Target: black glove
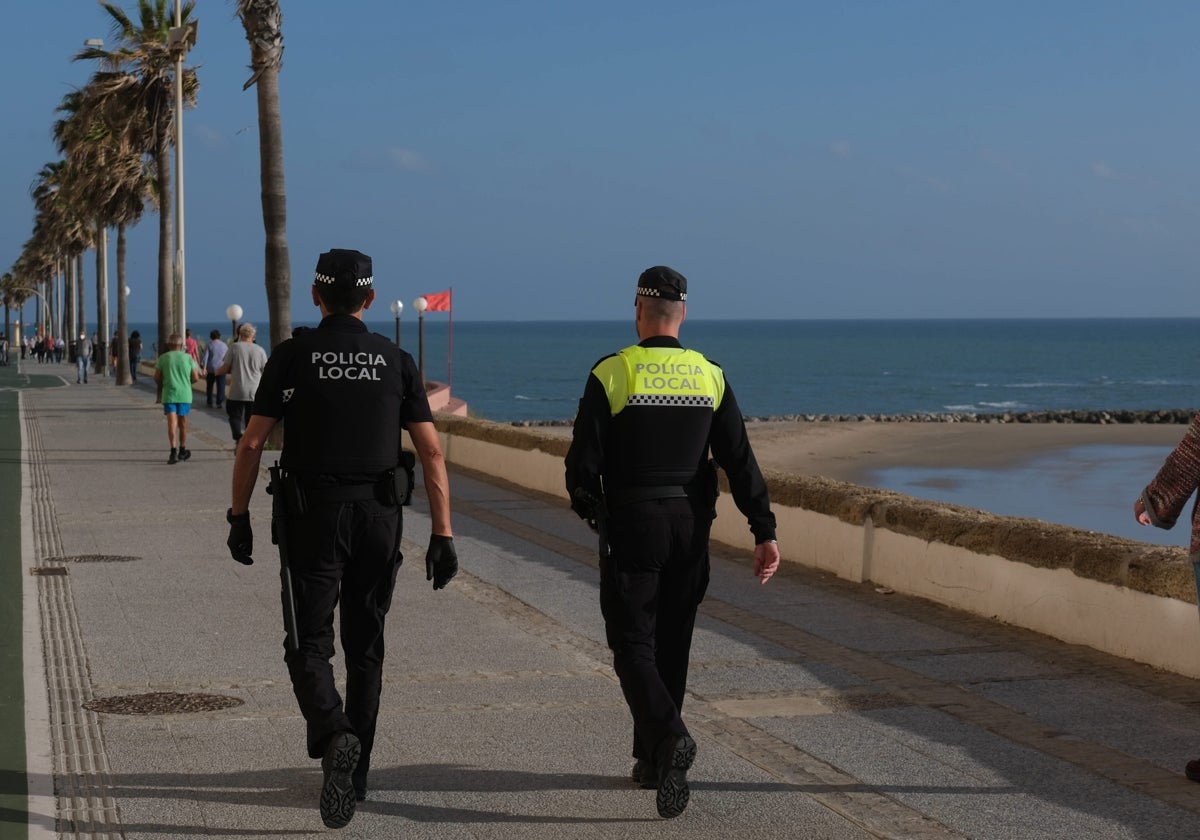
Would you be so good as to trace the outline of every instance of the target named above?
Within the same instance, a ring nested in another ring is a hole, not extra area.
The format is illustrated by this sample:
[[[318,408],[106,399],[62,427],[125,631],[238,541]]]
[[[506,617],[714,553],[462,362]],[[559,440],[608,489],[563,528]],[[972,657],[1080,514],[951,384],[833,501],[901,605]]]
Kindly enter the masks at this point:
[[[452,537],[440,535],[431,535],[426,555],[427,580],[432,580],[434,590],[443,588],[456,574],[458,570],[457,556]]]
[[[232,558],[241,563],[247,565],[253,564],[253,535],[249,512],[235,516],[231,508],[227,510],[227,522],[231,525],[227,542]]]

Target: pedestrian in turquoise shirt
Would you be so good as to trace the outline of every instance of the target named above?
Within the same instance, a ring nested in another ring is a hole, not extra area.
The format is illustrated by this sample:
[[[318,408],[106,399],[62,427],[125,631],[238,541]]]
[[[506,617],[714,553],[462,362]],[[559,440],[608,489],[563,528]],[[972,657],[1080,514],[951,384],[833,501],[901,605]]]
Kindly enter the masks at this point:
[[[178,333],[172,333],[168,338],[168,351],[158,357],[155,367],[154,380],[161,388],[163,412],[166,418],[170,450],[168,464],[175,464],[180,461],[187,461],[192,453],[186,448],[187,420],[193,397],[193,384],[199,381],[200,373],[198,364],[189,354],[183,351],[184,341]]]

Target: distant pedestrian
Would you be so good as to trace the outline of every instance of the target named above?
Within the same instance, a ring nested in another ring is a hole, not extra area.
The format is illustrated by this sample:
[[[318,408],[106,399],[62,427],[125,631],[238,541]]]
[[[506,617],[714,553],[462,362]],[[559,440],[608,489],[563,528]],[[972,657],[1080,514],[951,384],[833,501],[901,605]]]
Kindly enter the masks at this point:
[[[65,350],[65,340],[60,336],[53,341],[53,359],[56,364],[61,364]]]
[[[1188,501],[1200,487],[1200,413],[1193,418],[1181,441],[1168,456],[1153,480],[1144,489],[1134,504],[1135,519],[1144,526],[1152,525],[1165,529],[1171,529],[1181,516]],[[1200,589],[1200,497],[1192,508],[1189,555],[1198,589]],[[1200,782],[1200,758],[1187,762],[1184,775],[1191,781]]]
[[[86,332],[81,332],[75,349],[77,370],[77,384],[87,384],[88,380],[88,368],[93,350],[93,341],[87,337]]]
[[[747,517],[755,544],[753,571],[763,584],[776,572],[780,557],[767,487],[752,451],[741,411],[721,368],[696,351],[683,348],[678,337],[686,314],[687,280],[666,266],[655,266],[640,274],[635,299],[635,326],[640,343],[603,358],[593,366],[580,401],[566,462],[566,486],[574,508],[600,535],[600,604],[614,667],[634,722],[632,779],[643,788],[655,788],[658,814],[666,819],[682,814],[691,796],[687,778],[697,747],[681,717],[695,617],[709,581],[709,539],[719,484],[711,455],[726,473],[737,508]]]
[[[166,418],[170,449],[168,464],[189,460],[191,453],[186,447],[187,431],[187,418],[190,411],[193,395],[192,384],[199,381],[199,366],[183,349],[183,338],[177,333],[172,333],[168,339],[168,351],[157,358],[155,366],[154,381],[161,387],[163,412]]]
[[[228,375],[231,379],[227,393],[226,408],[233,440],[235,444],[239,442],[250,419],[253,402],[267,358],[265,351],[255,343],[256,329],[252,324],[244,323],[238,327],[237,340],[229,345],[224,362],[216,371],[220,376]]]
[[[210,334],[210,339],[205,349],[200,366],[206,378],[206,398],[208,407],[214,407],[214,389],[216,393],[216,407],[220,409],[224,405],[226,393],[226,374],[216,372],[224,363],[227,350],[227,346],[221,339],[220,331],[213,329]]]
[[[200,367],[200,358],[198,342],[192,335],[192,330],[188,327],[185,331],[185,351],[193,360]]]
[[[130,335],[128,343],[128,350],[130,371],[132,382],[136,383],[138,379],[138,370],[140,363],[140,358],[143,348],[143,343],[138,330],[134,330]]]

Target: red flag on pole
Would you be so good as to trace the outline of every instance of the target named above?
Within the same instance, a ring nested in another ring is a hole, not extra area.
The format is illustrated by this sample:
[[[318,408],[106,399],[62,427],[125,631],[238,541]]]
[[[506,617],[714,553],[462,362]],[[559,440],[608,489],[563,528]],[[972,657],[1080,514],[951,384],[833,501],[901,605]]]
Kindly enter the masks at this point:
[[[427,302],[427,311],[433,312],[438,311],[451,311],[451,290],[424,295]]]

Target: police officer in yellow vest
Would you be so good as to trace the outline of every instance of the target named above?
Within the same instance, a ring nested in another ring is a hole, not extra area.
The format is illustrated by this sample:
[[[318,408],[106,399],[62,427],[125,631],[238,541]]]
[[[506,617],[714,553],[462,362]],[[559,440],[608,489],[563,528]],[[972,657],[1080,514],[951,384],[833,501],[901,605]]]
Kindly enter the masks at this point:
[[[688,773],[697,748],[680,716],[685,691],[694,619],[709,579],[708,540],[717,494],[715,463],[726,472],[735,503],[747,519],[755,539],[754,572],[763,584],[776,572],[780,558],[767,489],[748,440],[742,414],[720,367],[695,351],[682,348],[678,335],[686,314],[687,280],[668,266],[655,266],[642,273],[638,280],[635,324],[640,342],[599,360],[590,372],[574,424],[572,444],[566,457],[566,483],[573,509],[600,534],[601,607],[616,671],[634,722],[632,778],[643,788],[656,789],[656,806],[662,818],[678,817],[689,803]]]

